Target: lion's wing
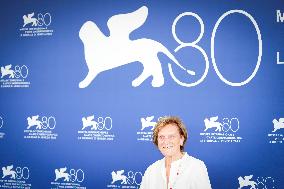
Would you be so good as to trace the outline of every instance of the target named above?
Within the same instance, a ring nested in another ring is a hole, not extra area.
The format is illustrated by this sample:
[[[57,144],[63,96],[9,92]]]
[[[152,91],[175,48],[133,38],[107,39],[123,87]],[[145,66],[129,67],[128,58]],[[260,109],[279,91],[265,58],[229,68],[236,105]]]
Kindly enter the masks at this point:
[[[280,118],[279,121],[279,122],[284,123],[284,118]]]
[[[62,173],[66,171],[67,169],[65,166],[64,168],[60,168],[60,172]]]
[[[214,121],[214,122],[218,120],[218,116],[214,116],[216,117],[210,117],[210,121]]]
[[[244,180],[249,180],[254,176],[252,175],[248,176],[243,177],[246,179]]]
[[[154,116],[150,116],[145,119],[150,122],[151,121],[154,119]]]
[[[119,170],[118,172],[117,170],[117,175],[122,175],[124,172],[124,170]]]
[[[6,65],[5,68],[7,70],[8,70],[12,67],[11,63],[10,65]]]
[[[29,16],[27,17],[32,18],[34,16],[34,12],[27,15]]]
[[[13,166],[14,165],[10,165],[9,167],[8,165],[6,170],[12,170]]]
[[[142,7],[133,12],[124,14],[121,14],[115,15],[110,18],[109,19],[107,23],[110,32],[110,36],[115,37],[125,37],[129,38],[129,34],[136,29],[143,25],[148,15],[148,9],[146,6],[142,6]]]

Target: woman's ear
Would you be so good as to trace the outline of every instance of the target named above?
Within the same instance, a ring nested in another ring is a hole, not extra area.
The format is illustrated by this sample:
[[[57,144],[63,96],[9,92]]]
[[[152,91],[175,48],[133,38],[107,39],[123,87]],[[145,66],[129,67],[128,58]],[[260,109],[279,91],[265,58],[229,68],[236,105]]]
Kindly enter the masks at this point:
[[[180,142],[180,146],[183,146],[184,142],[184,136],[181,136]]]

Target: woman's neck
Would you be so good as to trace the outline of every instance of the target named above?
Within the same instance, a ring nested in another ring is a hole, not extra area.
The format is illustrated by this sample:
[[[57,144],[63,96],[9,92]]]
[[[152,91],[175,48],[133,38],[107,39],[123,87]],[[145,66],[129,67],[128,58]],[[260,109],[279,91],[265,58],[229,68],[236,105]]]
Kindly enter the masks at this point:
[[[184,153],[180,152],[174,156],[166,156],[165,159],[166,177],[167,179],[167,187],[169,183],[170,171],[171,167],[171,163],[180,159],[183,157]]]
[[[184,153],[180,152],[179,153],[173,156],[167,156],[165,157],[165,161],[166,167],[170,166],[171,163],[180,159],[183,157]]]

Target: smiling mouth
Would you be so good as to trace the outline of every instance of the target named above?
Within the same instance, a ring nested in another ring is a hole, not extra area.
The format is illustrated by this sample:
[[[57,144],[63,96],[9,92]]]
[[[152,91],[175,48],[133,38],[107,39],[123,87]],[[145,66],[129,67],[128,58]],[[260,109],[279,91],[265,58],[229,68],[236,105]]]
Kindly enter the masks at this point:
[[[173,148],[172,144],[171,146],[164,146],[163,149],[172,149]]]

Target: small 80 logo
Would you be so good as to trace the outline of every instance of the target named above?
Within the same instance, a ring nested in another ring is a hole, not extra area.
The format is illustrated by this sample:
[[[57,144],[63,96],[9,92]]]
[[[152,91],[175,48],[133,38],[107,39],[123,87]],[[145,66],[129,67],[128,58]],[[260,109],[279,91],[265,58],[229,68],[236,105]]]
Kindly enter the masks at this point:
[[[13,70],[11,64],[8,65],[4,66],[1,66],[1,78],[5,77],[3,76],[8,76],[8,78],[25,79],[27,78],[29,74],[29,70],[27,66],[25,65],[16,65]]]
[[[222,122],[218,122],[218,116],[213,117],[207,118],[204,119],[205,127],[204,131],[207,131],[208,129],[215,128],[215,131],[221,132],[221,131],[225,132],[229,132],[229,131],[233,132],[237,132],[239,129],[239,119],[237,118],[224,118],[223,117]]]
[[[10,179],[21,180],[25,180],[29,179],[30,173],[29,168],[27,167],[15,167],[17,168],[13,169],[14,166],[12,165],[8,165],[10,166],[2,167],[2,171],[3,175],[2,178],[6,178],[6,177]]]
[[[253,180],[253,175],[248,175],[250,176],[239,177],[238,179],[239,183],[239,187],[238,189],[246,188],[248,187],[256,189],[273,189],[275,188],[274,179],[271,177],[270,176],[266,177],[257,177],[256,180]]]
[[[127,175],[124,175],[124,170],[120,170],[116,171],[112,171],[111,176],[112,174],[112,180],[111,184],[113,184],[117,182],[118,181],[120,181],[120,184],[123,184],[128,185],[126,184],[133,185],[141,185],[142,179],[143,174],[141,172],[129,171],[128,170]]]
[[[35,16],[34,12],[31,13],[23,16],[23,23],[24,21],[23,27],[24,27],[29,24],[29,25],[34,26],[43,26],[47,27],[51,24],[52,18],[51,19],[51,14],[49,13],[48,12],[43,14],[44,13],[39,13],[38,12],[37,17],[33,17]]]
[[[83,130],[87,128],[87,127],[91,127],[91,130],[111,130],[112,128],[112,118],[107,116],[108,117],[98,117],[95,121],[95,117],[93,114],[92,116],[84,117],[82,118],[82,122],[83,126],[81,130]]]
[[[76,182],[80,183],[84,181],[84,176],[85,178],[84,171],[81,169],[73,169],[73,168],[68,171],[70,172],[67,172],[67,167],[65,167],[63,168],[55,169],[55,181],[58,181],[60,179],[67,182]]]
[[[27,129],[29,129],[34,126],[37,128],[35,129],[45,129],[43,130],[48,129],[52,130],[54,129],[56,125],[56,121],[55,117],[51,116],[47,117],[47,116],[40,117],[42,118],[40,119],[39,115],[35,115],[37,116],[32,116],[27,118],[28,125]]]

